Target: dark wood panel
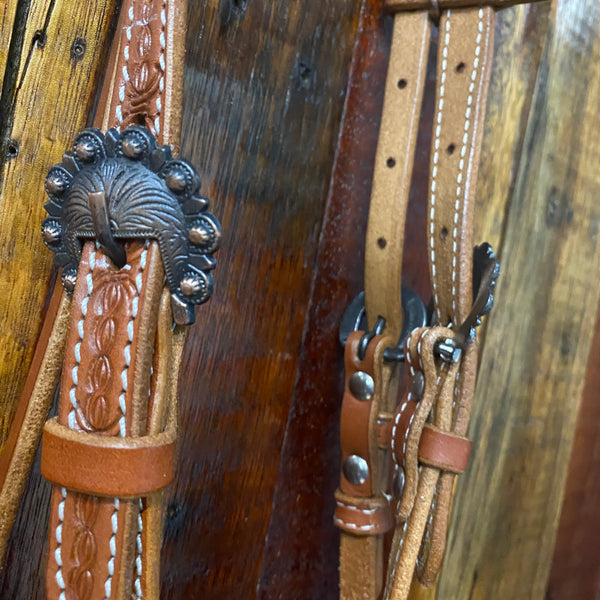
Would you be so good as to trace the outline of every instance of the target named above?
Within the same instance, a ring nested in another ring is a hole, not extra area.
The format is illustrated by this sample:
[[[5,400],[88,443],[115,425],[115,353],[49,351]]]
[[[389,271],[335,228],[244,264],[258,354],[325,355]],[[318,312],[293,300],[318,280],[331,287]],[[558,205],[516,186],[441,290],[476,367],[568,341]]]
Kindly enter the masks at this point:
[[[597,599],[600,593],[600,502],[600,405],[598,393],[600,386],[600,319],[597,315],[594,336],[588,362],[584,389],[582,394],[577,426],[569,466],[569,471],[548,585],[546,600]]]
[[[216,273],[216,292],[209,304],[198,311],[198,322],[192,329],[184,361],[181,395],[182,444],[174,495],[168,508],[163,570],[163,598],[253,598],[256,590],[305,320],[312,276],[358,17],[358,3],[343,0],[251,2],[226,0],[191,4],[188,25],[182,153],[196,163],[217,215],[223,220],[224,238]]]

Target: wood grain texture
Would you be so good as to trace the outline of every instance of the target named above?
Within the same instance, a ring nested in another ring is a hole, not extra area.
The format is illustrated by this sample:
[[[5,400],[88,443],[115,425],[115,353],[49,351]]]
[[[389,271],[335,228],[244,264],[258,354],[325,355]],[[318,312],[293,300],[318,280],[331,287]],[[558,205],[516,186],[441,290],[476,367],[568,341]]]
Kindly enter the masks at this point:
[[[117,0],[99,0],[84,3],[54,0],[32,2],[26,14],[26,22],[15,24],[16,28],[25,32],[20,53],[11,67],[17,75],[9,97],[3,88],[1,125],[5,141],[12,140],[9,157],[3,168],[0,189],[0,228],[4,233],[0,241],[0,379],[2,386],[0,405],[0,439],[4,441],[26,375],[34,344],[39,332],[44,302],[50,280],[52,256],[41,241],[40,224],[45,214],[43,181],[48,168],[60,160],[61,155],[71,144],[74,133],[85,126],[101,72],[102,52]],[[72,58],[71,47],[76,38],[84,39],[87,47],[82,57]]]
[[[297,1],[243,2],[225,0],[196,4],[189,14],[182,153],[196,165],[205,184],[202,191],[212,199],[214,210],[223,223],[224,239],[218,258],[215,293],[209,304],[197,312],[197,324],[192,328],[184,360],[181,399],[182,444],[174,496],[168,508],[163,561],[163,598],[253,598],[256,592],[296,370],[327,189],[334,153],[358,14],[358,2],[331,0],[310,3]]]
[[[559,1],[552,10],[530,110],[519,170],[509,206],[501,252],[502,268],[496,307],[489,318],[486,342],[482,357],[471,434],[475,442],[472,464],[458,486],[449,546],[438,590],[437,598],[544,598],[564,488],[600,289],[597,276],[600,256],[598,241],[599,206],[597,200],[600,183],[597,167],[600,156],[599,133],[600,129],[598,56],[600,7],[594,2],[571,3]]]
[[[569,472],[565,489],[565,496],[557,536],[546,596],[547,600],[596,599],[600,591],[600,560],[598,551],[600,535],[600,476],[600,403],[597,398],[600,387],[600,320],[597,315],[592,345],[588,361],[586,379],[579,411],[577,427],[569,465]]]
[[[17,10],[17,2],[10,0],[0,0],[0,81],[4,80],[5,73],[9,54],[9,50],[13,33],[15,17]]]

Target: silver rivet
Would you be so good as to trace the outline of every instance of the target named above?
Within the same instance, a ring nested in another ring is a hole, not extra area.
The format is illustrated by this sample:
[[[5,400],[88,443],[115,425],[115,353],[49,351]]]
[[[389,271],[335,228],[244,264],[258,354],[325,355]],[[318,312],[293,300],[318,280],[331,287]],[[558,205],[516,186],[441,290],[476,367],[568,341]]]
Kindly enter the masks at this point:
[[[56,244],[61,238],[61,229],[58,223],[53,221],[51,221],[43,226],[42,231],[42,237],[45,243],[49,245]]]
[[[394,474],[392,486],[392,492],[395,499],[400,499],[403,493],[405,485],[405,473],[402,467],[397,466]]]
[[[411,391],[414,399],[419,401],[423,396],[425,386],[425,382],[424,375],[421,371],[417,371],[414,375],[412,381]]]
[[[350,483],[354,485],[360,485],[364,483],[369,476],[369,468],[365,459],[357,455],[350,455],[345,461],[343,465],[343,474]]]
[[[77,275],[75,271],[68,271],[63,273],[62,279],[63,285],[66,291],[71,294],[74,290],[76,282],[76,275]]]
[[[349,379],[348,383],[349,389],[353,396],[359,400],[364,401],[371,399],[374,393],[374,380],[370,375],[362,371],[356,371]]]

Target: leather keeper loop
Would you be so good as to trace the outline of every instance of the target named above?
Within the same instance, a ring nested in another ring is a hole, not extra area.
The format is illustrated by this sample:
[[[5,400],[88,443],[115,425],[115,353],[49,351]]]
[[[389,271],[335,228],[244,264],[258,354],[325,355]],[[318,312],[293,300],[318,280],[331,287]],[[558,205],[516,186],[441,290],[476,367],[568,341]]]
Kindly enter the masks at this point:
[[[115,497],[142,497],[166,487],[173,480],[175,450],[174,434],[170,431],[153,436],[133,437],[111,437],[77,432],[59,424],[56,417],[45,424],[43,433],[41,467],[42,475],[53,484],[91,495]]]
[[[345,531],[359,536],[376,535],[382,534],[392,529],[394,522],[393,514],[389,501],[383,496],[367,499],[355,498],[337,490],[335,495],[336,505],[334,516],[334,524],[339,528]]]
[[[445,471],[460,474],[466,470],[470,453],[472,442],[466,438],[443,431],[427,423],[423,429],[419,446],[419,461],[424,464]]]

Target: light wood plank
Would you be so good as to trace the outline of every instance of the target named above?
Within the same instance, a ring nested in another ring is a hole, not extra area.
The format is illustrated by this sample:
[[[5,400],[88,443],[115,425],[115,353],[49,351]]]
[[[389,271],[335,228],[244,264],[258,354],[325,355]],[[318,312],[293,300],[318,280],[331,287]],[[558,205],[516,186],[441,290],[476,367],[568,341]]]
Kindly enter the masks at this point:
[[[17,3],[13,0],[0,0],[0,81],[4,79],[10,44],[13,32]]]
[[[26,33],[19,62],[19,76],[12,102],[14,115],[8,136],[18,142],[19,154],[4,165],[0,190],[0,229],[3,233],[0,243],[0,360],[0,438],[5,438],[25,376],[39,330],[45,297],[50,279],[53,256],[43,245],[39,231],[44,215],[44,177],[49,167],[60,160],[62,153],[69,147],[76,132],[85,127],[99,77],[102,73],[103,49],[107,41],[109,26],[116,7],[116,0],[97,0],[86,2],[55,0],[56,2],[34,1],[30,8],[25,26]],[[80,60],[71,57],[71,47],[76,38],[85,39],[86,49]],[[45,43],[40,46],[33,43],[33,35],[40,30],[45,32]]]
[[[497,305],[491,315],[481,365],[471,433],[475,441],[474,460],[459,484],[448,551],[438,590],[437,598],[475,599],[544,598],[578,409],[600,293],[597,274],[600,266],[600,247],[598,238],[600,178],[597,166],[600,161],[600,5],[593,0],[576,3],[561,0],[553,9],[528,121],[528,128],[516,183],[510,202],[501,252],[503,269],[498,288]]]

